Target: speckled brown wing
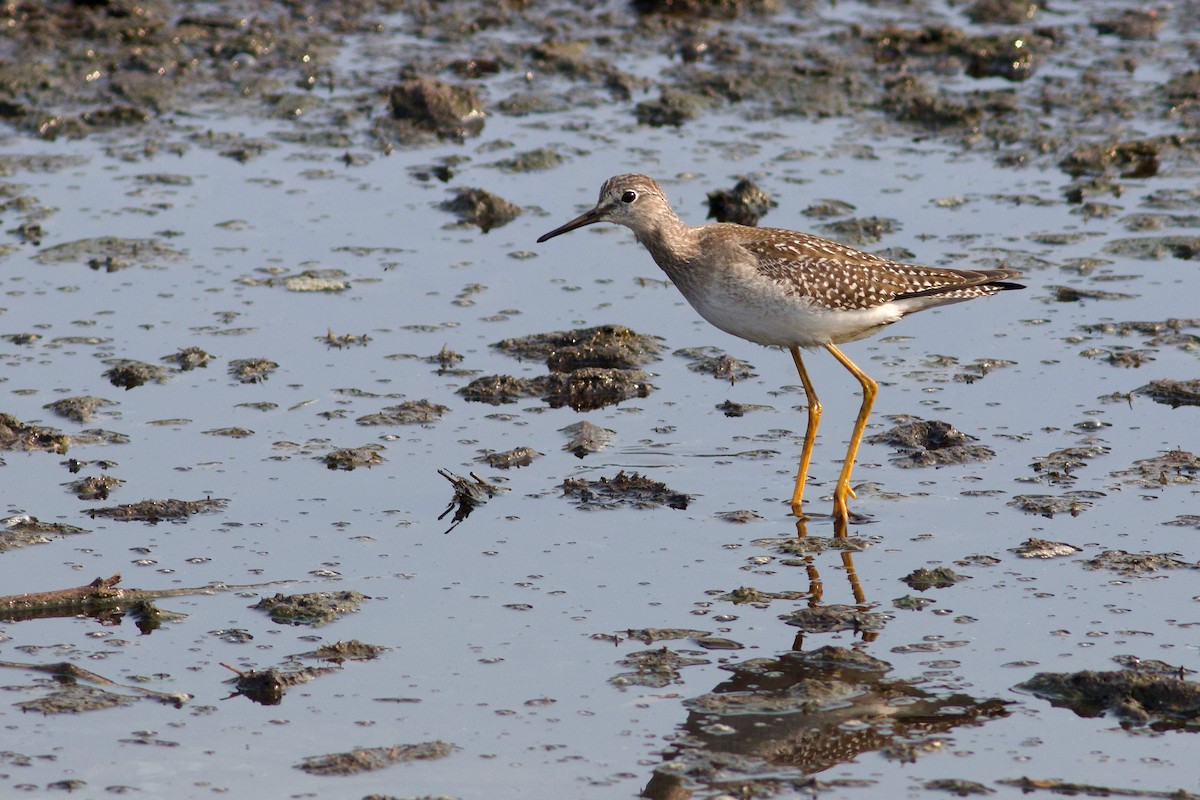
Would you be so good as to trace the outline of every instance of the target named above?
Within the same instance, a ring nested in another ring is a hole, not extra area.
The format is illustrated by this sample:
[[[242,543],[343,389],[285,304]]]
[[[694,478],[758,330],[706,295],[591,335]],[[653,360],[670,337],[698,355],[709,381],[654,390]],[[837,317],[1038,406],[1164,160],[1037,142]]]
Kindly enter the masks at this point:
[[[1021,274],[1011,270],[969,271],[897,263],[817,236],[779,229],[754,229],[759,233],[740,244],[756,258],[759,273],[785,286],[790,293],[807,297],[828,308],[836,310],[851,310],[877,307],[895,299],[938,296],[949,302],[987,295],[1016,286],[995,283]]]

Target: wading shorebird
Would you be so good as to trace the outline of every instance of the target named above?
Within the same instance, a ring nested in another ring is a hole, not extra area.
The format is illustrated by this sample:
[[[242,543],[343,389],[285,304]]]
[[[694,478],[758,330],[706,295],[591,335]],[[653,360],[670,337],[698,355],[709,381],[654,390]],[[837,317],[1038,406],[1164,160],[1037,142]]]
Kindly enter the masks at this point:
[[[752,227],[729,223],[689,226],[677,217],[659,183],[643,174],[624,174],[605,181],[595,208],[538,238],[539,243],[589,224],[608,222],[627,226],[692,306],[707,321],[726,332],[758,344],[789,349],[808,400],[808,420],[791,506],[796,517],[802,517],[802,498],[822,408],[801,357],[801,348],[824,348],[859,380],[864,395],[833,497],[833,517],[845,524],[849,519],[850,476],[878,386],[836,346],[867,337],[913,312],[1024,287],[1006,280],[1021,276],[1015,269],[965,270],[899,263],[812,235],[785,229]]]

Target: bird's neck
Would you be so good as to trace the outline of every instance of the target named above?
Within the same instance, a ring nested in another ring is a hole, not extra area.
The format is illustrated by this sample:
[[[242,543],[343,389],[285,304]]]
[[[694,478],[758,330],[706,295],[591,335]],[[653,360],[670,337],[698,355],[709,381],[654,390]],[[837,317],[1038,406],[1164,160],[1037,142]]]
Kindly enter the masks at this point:
[[[634,230],[636,238],[650,253],[657,264],[672,277],[679,270],[685,267],[699,252],[696,230],[692,228],[675,216],[659,218],[651,225]]]

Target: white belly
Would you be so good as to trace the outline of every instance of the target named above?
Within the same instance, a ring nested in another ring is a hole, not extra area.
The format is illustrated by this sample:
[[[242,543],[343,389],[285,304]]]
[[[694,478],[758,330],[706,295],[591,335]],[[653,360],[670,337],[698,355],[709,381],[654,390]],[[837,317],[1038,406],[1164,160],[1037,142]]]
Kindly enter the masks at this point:
[[[893,303],[867,309],[833,311],[803,298],[776,291],[746,292],[742,285],[733,293],[726,287],[709,283],[701,293],[687,290],[692,287],[679,286],[689,302],[704,319],[724,331],[759,344],[771,346],[807,348],[858,340],[901,318],[903,310]]]

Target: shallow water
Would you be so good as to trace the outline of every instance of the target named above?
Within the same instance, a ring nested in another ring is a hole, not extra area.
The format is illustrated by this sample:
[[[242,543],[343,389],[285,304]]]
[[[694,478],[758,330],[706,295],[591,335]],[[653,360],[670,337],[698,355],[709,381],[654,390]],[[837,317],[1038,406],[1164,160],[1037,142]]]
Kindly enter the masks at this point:
[[[803,396],[788,357],[727,336],[701,322],[623,228],[589,228],[539,246],[533,240],[590,205],[605,176],[635,170],[658,176],[686,221],[702,222],[705,194],[750,173],[779,203],[762,224],[809,229],[820,223],[799,213],[816,199],[835,198],[899,225],[872,249],[906,248],[922,263],[971,267],[1006,263],[1026,270],[1027,290],[917,315],[845,351],[882,384],[869,434],[888,429],[890,414],[945,420],[996,451],[994,459],[962,467],[899,469],[888,445],[864,444],[853,479],[864,486],[852,508],[870,518],[850,531],[872,545],[852,559],[868,601],[893,617],[876,640],[859,645],[926,691],[1012,701],[1009,717],[945,733],[943,747],[911,764],[868,751],[818,776],[847,782],[828,797],[918,796],[930,778],[967,777],[1016,796],[993,781],[1027,775],[1154,791],[1196,788],[1188,733],[1129,734],[1112,718],[1085,719],[1011,688],[1037,672],[1116,668],[1111,658],[1128,653],[1194,668],[1194,596],[1190,570],[1129,578],[1080,564],[1104,549],[1173,553],[1196,563],[1195,527],[1163,524],[1196,511],[1196,484],[1142,488],[1115,473],[1176,447],[1195,451],[1195,408],[1107,398],[1161,378],[1195,378],[1196,352],[1162,345],[1144,367],[1125,370],[1079,354],[1088,347],[1142,346],[1140,338],[1082,333],[1084,323],[1193,317],[1200,276],[1191,260],[1138,261],[1105,252],[1152,192],[1195,187],[1196,171],[1181,163],[1151,179],[1126,181],[1118,215],[1085,221],[1061,198],[1065,177],[1055,169],[1008,169],[944,143],[862,133],[860,124],[709,114],[675,131],[634,126],[626,115],[596,108],[527,118],[490,117],[482,140],[400,151],[348,168],[337,153],[283,145],[243,165],[206,147],[130,162],[104,156],[102,139],[51,143],[8,137],[0,155],[75,156],[81,163],[46,172],[17,168],[11,179],[54,211],[40,246],[24,245],[2,260],[0,334],[40,333],[34,344],[1,343],[3,412],[69,433],[98,427],[126,434],[130,443],[72,447],[70,457],[116,462],[107,472],[127,481],[106,502],[82,503],[60,487],[72,478],[58,454],[4,453],[4,512],[85,527],[90,533],[4,553],[6,594],[73,586],[120,571],[125,586],[147,589],[285,581],[262,589],[162,599],[159,606],[188,616],[142,636],[128,619],[104,625],[88,617],[7,623],[0,627],[0,659],[27,663],[69,660],[116,681],[194,695],[182,709],[148,703],[79,715],[33,716],[10,704],[35,696],[45,674],[7,669],[6,749],[32,757],[30,765],[0,768],[9,791],[39,792],[58,780],[84,780],[84,797],[131,787],[144,797],[400,795],[626,797],[639,793],[689,713],[683,704],[728,678],[721,665],[788,652],[797,631],[779,620],[805,599],[736,606],[717,596],[743,585],[767,592],[808,591],[812,572],[762,541],[796,536],[787,508],[804,423]],[[544,365],[517,362],[488,347],[503,338],[612,322],[664,339],[650,396],[585,414],[531,400],[493,408],[455,395],[471,378],[442,375],[424,359],[447,347],[480,374],[541,375]],[[322,642],[356,639],[393,648],[382,657],[289,689],[277,708],[230,697],[229,670],[274,667]],[[663,688],[609,686],[624,657],[649,646],[595,636],[646,627],[699,629],[741,643],[743,650],[706,650],[685,639],[665,645],[706,659]],[[826,408],[807,495],[810,511],[824,513],[858,402],[853,379],[821,353],[807,364]],[[580,511],[559,495],[564,478],[609,476],[638,470],[695,497],[687,509]],[[483,235],[437,208],[448,188],[412,178],[412,167],[467,154],[453,186],[481,186],[527,209],[516,221]],[[344,777],[313,777],[293,768],[309,755],[433,740],[455,743],[451,757]],[[182,254],[108,273],[79,262],[38,264],[39,250],[94,235],[158,239]],[[357,612],[321,629],[283,626],[248,608],[262,594],[355,589],[371,597]],[[152,362],[193,344],[217,356],[208,367],[124,392],[102,377],[107,357]],[[87,509],[153,498],[203,499],[228,498],[227,510],[158,526],[88,517]],[[437,471],[476,472],[507,489],[446,535],[451,489]],[[755,365],[759,377],[731,385],[694,372],[670,350],[711,344]],[[911,570],[944,564],[969,577],[919,612],[893,609]],[[1111,449],[1082,466],[1069,487],[1038,483],[1034,458],[1093,439]],[[246,279],[329,267],[345,271],[352,288],[334,295],[247,284]],[[422,397],[451,408],[438,423],[363,428],[355,418]],[[1083,512],[1044,518],[1008,506],[1013,495],[1097,492]],[[563,451],[562,428],[583,418],[617,432],[613,447],[582,459]],[[505,173],[489,163],[536,147],[579,148],[554,171]],[[336,473],[315,459],[332,448],[382,443],[384,465]],[[42,408],[60,397],[93,394],[119,403],[81,426]],[[826,603],[854,603],[839,554],[814,555]],[[1084,548],[1075,558],[1026,561],[1008,551],[1033,535]],[[482,452],[526,445],[545,454],[527,468],[498,472],[476,462]],[[211,115],[177,123],[268,137],[288,126]],[[265,356],[281,365],[263,384],[237,384],[226,372],[230,360]],[[943,359],[1015,361],[968,384]],[[1054,285],[1123,292],[1131,298],[1057,303]],[[366,347],[329,348],[326,332],[369,335]],[[725,400],[771,407],[730,419],[715,407]],[[859,641],[846,633],[806,635],[803,648]],[[739,526],[715,515],[744,508],[762,518]],[[1085,277],[1067,268],[1074,258],[1107,261]],[[142,182],[145,174],[187,175],[191,183]],[[255,432],[241,439],[205,433],[234,425]],[[829,536],[828,518],[814,517],[807,532]],[[959,560],[979,554],[1000,559],[993,567]],[[220,635],[231,628],[253,636],[238,644]]]

